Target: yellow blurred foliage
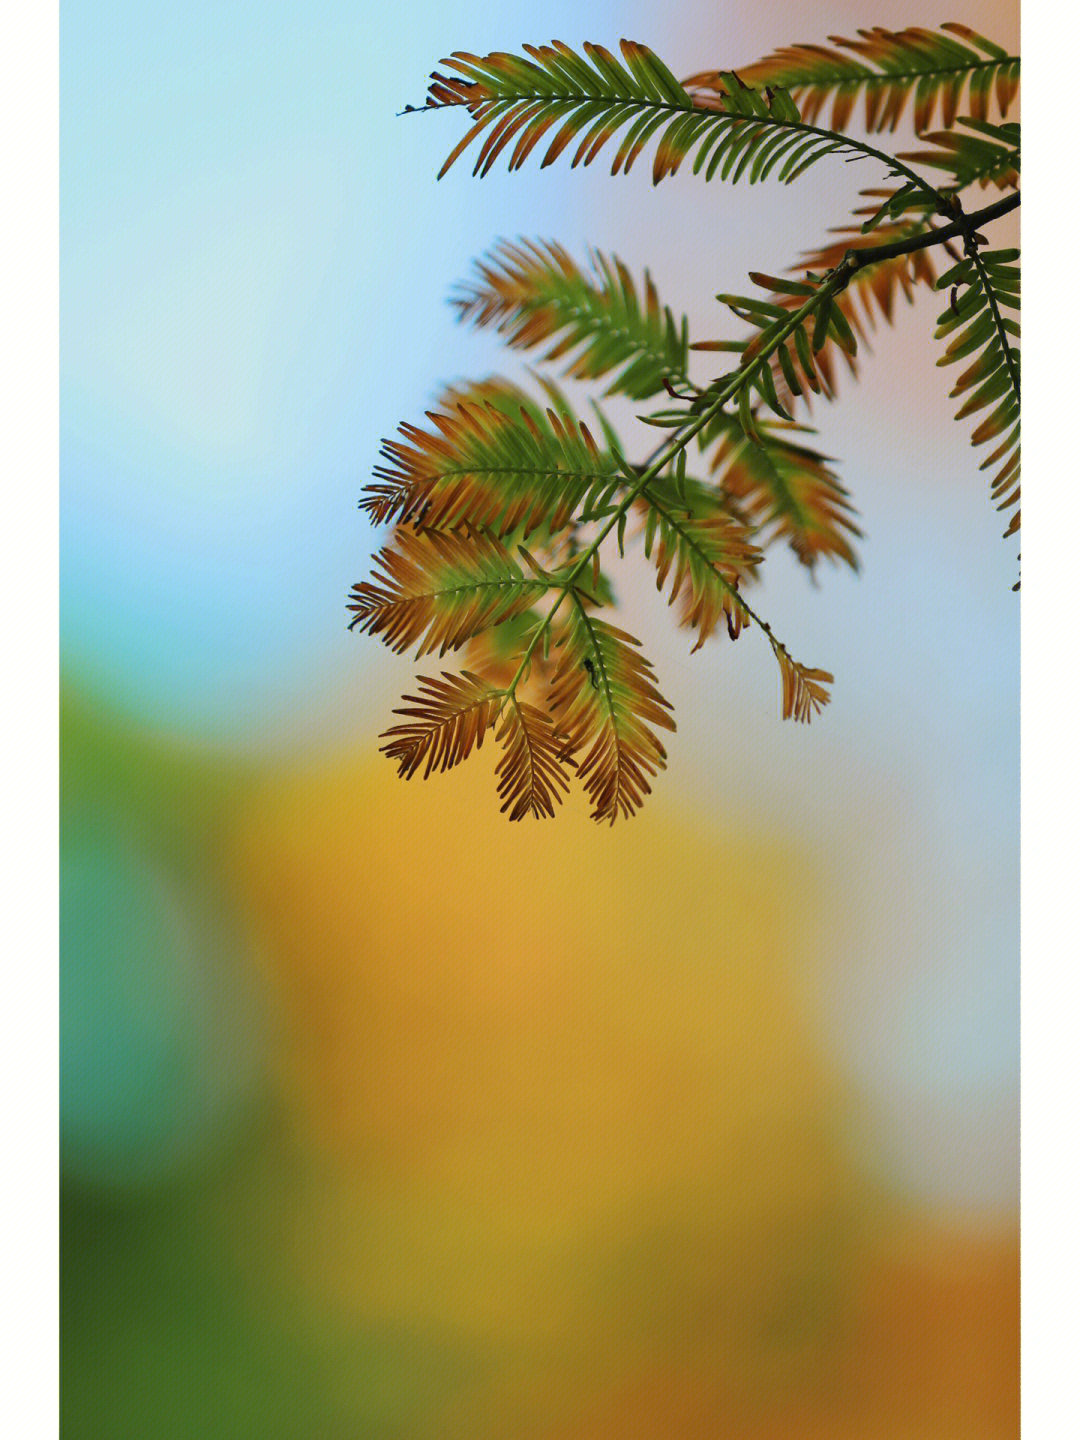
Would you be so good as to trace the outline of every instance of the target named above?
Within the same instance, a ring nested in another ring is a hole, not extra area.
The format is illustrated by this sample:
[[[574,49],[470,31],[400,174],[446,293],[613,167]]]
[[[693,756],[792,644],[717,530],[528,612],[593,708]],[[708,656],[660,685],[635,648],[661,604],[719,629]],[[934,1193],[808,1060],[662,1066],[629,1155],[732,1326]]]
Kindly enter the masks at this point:
[[[1013,1384],[1009,1371],[978,1431],[934,1425],[948,1383],[927,1390],[929,1410],[913,1427],[843,1428],[848,1411],[870,1417],[878,1387],[908,1403],[915,1369],[937,1362],[960,1400],[985,1382],[985,1351],[1011,1332],[1011,1311],[995,1329],[983,1289],[1007,1295],[981,1264],[973,1287],[917,1253],[906,1269],[884,1259],[896,1221],[862,1176],[849,1134],[850,1102],[800,1010],[795,977],[825,933],[830,896],[817,896],[811,855],[779,839],[739,834],[654,799],[643,815],[612,830],[596,828],[576,802],[557,824],[508,824],[491,806],[491,757],[485,752],[456,772],[406,785],[381,761],[309,771],[266,786],[241,815],[232,856],[282,1030],[279,1077],[304,1179],[251,1252],[270,1244],[303,1303],[341,1321],[403,1325],[474,1346],[478,1366],[430,1432],[440,1436],[745,1436],[1004,1436]],[[980,1309],[971,1334],[952,1324],[958,1285]]]

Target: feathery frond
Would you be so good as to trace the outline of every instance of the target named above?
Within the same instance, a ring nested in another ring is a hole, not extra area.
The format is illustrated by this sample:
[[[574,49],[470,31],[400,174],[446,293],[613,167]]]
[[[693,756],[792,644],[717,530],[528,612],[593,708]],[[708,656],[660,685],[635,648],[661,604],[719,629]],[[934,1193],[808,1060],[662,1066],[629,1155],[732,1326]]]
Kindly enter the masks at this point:
[[[731,639],[736,637],[746,620],[746,613],[737,593],[740,582],[750,579],[763,557],[751,538],[753,531],[724,510],[720,495],[704,490],[704,503],[697,497],[689,503],[686,488],[670,477],[652,481],[635,505],[644,518],[644,554],[655,561],[658,590],[663,590],[670,574],[669,605],[682,597],[681,626],[698,630],[696,652],[724,619]]]
[[[441,772],[458,764],[483,743],[484,735],[496,718],[501,697],[486,679],[466,671],[459,675],[443,672],[442,678],[419,676],[416,680],[422,691],[420,696],[406,696],[404,705],[392,713],[408,717],[406,721],[390,727],[380,738],[388,742],[379,748],[399,765],[399,776],[408,779],[423,765],[425,780],[435,768]]]
[[[474,122],[443,163],[440,178],[469,146],[484,136],[472,173],[484,176],[515,137],[508,168],[517,170],[557,122],[562,122],[544,153],[541,167],[551,164],[577,139],[570,166],[589,165],[609,142],[622,133],[611,173],[628,172],[646,144],[658,136],[653,167],[654,184],[674,173],[693,152],[695,173],[736,181],[744,175],[752,183],[773,173],[786,184],[829,154],[879,154],[858,140],[821,131],[804,123],[792,98],[782,87],[756,91],[731,72],[716,72],[711,95],[697,103],[653,52],[641,44],[620,41],[625,67],[604,47],[585,43],[584,58],[562,43],[524,47],[528,58],[497,51],[483,58],[459,51],[441,63],[459,72],[455,77],[434,73],[425,108],[464,106]]]
[[[573,609],[559,636],[559,660],[552,683],[551,706],[558,729],[568,736],[568,748],[576,757],[584,750],[584,758],[578,760],[578,773],[593,808],[592,819],[613,823],[620,814],[629,818],[651,792],[648,779],[666,766],[666,752],[650,725],[675,730],[668,703],[655,687],[652,666],[637,650],[638,640],[586,611],[580,596],[572,595]]]
[[[798,722],[807,723],[829,703],[830,697],[826,686],[833,683],[834,678],[832,674],[823,670],[806,667],[793,659],[784,646],[774,640],[773,647],[781,672],[782,682],[782,715],[784,719],[794,718]]]
[[[804,385],[815,391],[831,386],[831,367],[818,358],[826,344],[838,345],[851,364],[859,343],[848,316],[853,308],[841,289],[827,286],[811,275],[806,282],[792,281],[752,272],[750,278],[763,288],[773,292],[769,298],[721,293],[716,296],[738,318],[756,328],[745,342],[722,342],[721,348],[741,351],[741,367],[752,377],[741,397],[739,417],[747,437],[758,443],[764,443],[750,411],[750,388],[754,388],[768,407],[783,420],[793,419],[777,388],[777,378],[791,395],[802,394]],[[752,362],[764,354],[768,359],[756,365]],[[803,310],[803,317],[792,329],[792,323]],[[775,344],[785,333],[787,338]]]
[[[617,256],[608,257],[592,251],[592,275],[586,274],[557,242],[523,240],[518,246],[504,240],[487,256],[476,262],[477,278],[461,284],[452,300],[460,319],[495,328],[514,348],[527,349],[553,342],[542,358],[550,362],[570,356],[562,372],[578,379],[597,379],[614,374],[606,392],[643,400],[661,391],[665,380],[687,384],[687,318],[677,324],[668,306],[661,308],[655,286],[647,271],[641,298],[629,270]]]
[[[492,536],[469,531],[451,533],[399,528],[393,544],[382,548],[375,557],[376,578],[354,585],[349,610],[355,613],[349,627],[381,637],[397,654],[417,645],[417,658],[438,649],[440,656],[481,632],[526,611],[550,588],[548,580],[526,576],[505,547]]]
[[[374,469],[375,482],[365,487],[361,506],[375,523],[412,521],[429,529],[450,529],[465,523],[490,529],[500,537],[518,529],[526,536],[538,526],[554,531],[568,524],[577,511],[605,504],[624,482],[616,460],[600,451],[587,426],[567,412],[543,411],[528,397],[503,383],[496,398],[494,391],[476,401],[462,399],[453,409],[427,412],[432,429],[424,430],[405,422],[398,427],[402,440],[384,440],[381,456],[386,463]]]
[[[1019,339],[1020,277],[1018,249],[985,252],[973,246],[964,259],[938,279],[938,289],[950,288],[950,306],[939,316],[935,339],[951,336],[939,366],[975,356],[954,384],[950,397],[967,396],[955,417],[961,420],[993,405],[993,409],[977,425],[971,437],[975,447],[996,439],[1000,442],[979,468],[1000,465],[991,482],[991,495],[1000,510],[1014,511],[1004,536],[1014,535],[1020,528],[1020,349],[1009,338]]]
[[[847,490],[826,463],[827,457],[790,437],[815,433],[806,426],[777,421],[758,420],[757,427],[762,443],[751,442],[734,424],[723,434],[711,460],[712,470],[718,475],[721,489],[759,529],[759,542],[766,545],[777,539],[786,542],[801,563],[812,569],[821,558],[859,568],[849,537],[860,536]]]
[[[714,503],[742,525],[754,527],[754,540],[764,549],[776,542],[785,542],[800,563],[812,571],[822,557],[858,569],[858,561],[850,540],[861,536],[849,495],[823,454],[790,437],[816,434],[811,427],[785,420],[764,419],[758,404],[747,418],[721,411],[699,437],[702,450],[717,442],[709,468],[719,477],[712,493]],[[670,411],[672,425],[687,412]],[[777,388],[784,380],[778,375]]]
[[[832,99],[830,129],[845,131],[860,93],[865,97],[865,128],[871,132],[895,129],[912,95],[915,132],[925,131],[940,103],[945,129],[951,129],[964,98],[973,117],[988,120],[992,89],[1001,115],[1006,115],[1019,87],[1020,60],[966,26],[948,22],[937,32],[914,26],[893,32],[880,26],[858,32],[858,40],[830,36],[834,49],[816,43],[785,46],[762,60],[737,70],[743,82],[758,89],[782,87],[798,102],[803,119],[812,124]],[[697,101],[728,86],[722,71],[697,73],[682,83]]]
[[[880,186],[861,190],[859,194],[877,202],[856,207],[853,213],[855,217],[866,216],[857,233],[864,235],[876,230],[886,221],[896,224],[910,223],[910,217],[919,217],[927,227],[935,215],[941,213],[941,201],[949,202],[943,190],[940,196],[932,196],[908,182],[898,187]],[[852,227],[831,227],[831,234],[843,228],[846,233],[856,233]],[[882,242],[876,235],[868,244],[876,245]]]
[[[510,694],[505,702],[496,739],[503,747],[503,754],[496,766],[501,810],[513,822],[530,814],[537,818],[554,816],[556,804],[562,801],[561,793],[570,790],[566,769],[574,764],[567,754],[568,738],[557,729],[551,716]]]
[[[999,189],[1017,188],[1019,181],[1021,128],[1018,122],[995,125],[980,119],[960,118],[958,124],[967,128],[925,134],[919,138],[937,149],[900,153],[899,158],[946,171],[951,175],[951,187],[958,190],[975,183],[982,188],[992,185]]]
[[[835,301],[851,332],[864,343],[880,317],[891,326],[898,297],[902,295],[909,305],[914,303],[915,289],[922,285],[933,287],[937,275],[930,249],[920,249],[908,254],[889,257],[859,268]],[[841,262],[847,252],[891,244],[925,232],[928,228],[924,216],[914,215],[883,225],[867,235],[860,227],[835,227],[832,231],[838,238],[803,254],[796,268],[815,273],[828,270]],[[814,353],[824,395],[829,399],[836,393],[831,362],[837,351],[842,355],[851,374],[857,374],[857,362],[854,349],[849,345],[837,345],[835,335],[825,336],[826,351]]]
[[[456,411],[461,404],[487,406],[493,406],[504,413],[511,422],[518,423],[523,410],[535,426],[542,429],[547,421],[547,410],[551,408],[564,418],[573,416],[573,409],[567,397],[550,378],[539,372],[530,372],[531,377],[536,381],[547,397],[547,406],[516,383],[499,374],[492,374],[482,379],[447,384],[442,387],[436,403],[441,410]]]
[[[836,394],[835,357],[839,352],[852,376],[857,373],[857,343],[865,343],[880,317],[891,324],[898,294],[912,304],[916,285],[935,285],[936,270],[928,248],[894,256],[858,268],[844,289],[832,297],[832,313],[823,330],[806,324],[778,349],[771,364],[771,377],[780,403],[780,418],[797,397],[809,398],[808,392],[832,399]],[[750,321],[760,332],[736,347],[734,342],[697,342],[691,349],[738,349],[752,357],[760,347],[766,326],[796,311],[813,291],[813,283],[751,272],[750,278],[767,292],[764,297],[718,296],[742,319]],[[860,226],[835,227],[832,233],[839,237],[805,253],[790,274],[818,275],[832,271],[849,253],[906,240],[929,229],[922,214],[918,213],[879,226],[868,235]],[[860,192],[874,200],[891,197],[896,190],[869,190]],[[856,213],[876,213],[883,207],[873,204]]]

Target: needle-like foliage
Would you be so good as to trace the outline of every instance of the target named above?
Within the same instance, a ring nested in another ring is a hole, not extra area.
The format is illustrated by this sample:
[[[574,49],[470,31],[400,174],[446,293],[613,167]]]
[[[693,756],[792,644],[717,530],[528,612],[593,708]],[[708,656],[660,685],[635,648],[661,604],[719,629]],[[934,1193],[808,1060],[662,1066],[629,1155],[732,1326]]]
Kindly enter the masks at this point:
[[[562,372],[577,379],[594,380],[614,375],[604,393],[624,395],[633,400],[648,399],[662,390],[665,382],[688,384],[688,325],[685,315],[677,323],[669,307],[661,307],[655,285],[646,271],[641,296],[626,266],[618,257],[592,253],[592,275],[579,268],[564,248],[552,241],[524,241],[517,245],[502,240],[493,253],[476,263],[476,278],[461,285],[451,301],[461,318],[482,327],[493,326],[513,348],[529,349],[554,341],[543,356],[544,361],[566,360]]]
[[[732,498],[758,532],[759,543],[768,544],[773,538],[785,541],[801,563],[813,569],[819,560],[841,561],[857,570],[857,558],[850,539],[860,535],[848,493],[821,453],[799,442],[809,427],[782,421],[759,420],[756,425],[762,442],[750,441],[738,427],[729,426],[712,456],[712,469],[720,480],[723,495]]]
[[[962,117],[957,124],[966,128],[924,134],[919,138],[935,148],[901,153],[899,158],[947,172],[951,176],[950,187],[954,192],[973,184],[985,188],[991,185],[999,189],[1017,188],[1019,183],[1021,128],[1017,122],[995,125],[981,119]]]
[[[1008,112],[1018,90],[1020,59],[960,23],[946,23],[936,32],[913,26],[894,32],[881,27],[859,30],[857,40],[830,37],[833,48],[819,44],[794,44],[737,71],[745,84],[756,87],[782,87],[791,92],[807,122],[815,122],[831,99],[830,129],[845,131],[861,93],[865,103],[864,120],[867,131],[895,131],[910,97],[913,101],[914,129],[924,132],[940,104],[944,127],[951,128],[965,98],[974,118],[987,120],[992,90],[1002,117]],[[711,71],[694,75],[684,83],[690,92],[712,94],[726,90],[724,72]]]
[[[751,293],[718,293],[741,334],[691,342],[687,320],[664,305],[649,271],[639,283],[619,258],[594,249],[582,266],[555,240],[499,241],[451,296],[460,321],[495,331],[512,348],[647,408],[639,415],[660,443],[637,459],[596,402],[588,425],[544,368],[534,375],[543,398],[500,376],[448,385],[422,425],[404,422],[384,446],[360,505],[372,522],[391,527],[369,578],[352,587],[351,627],[378,636],[397,652],[463,652],[461,673],[421,678],[382,741],[404,777],[456,766],[495,728],[497,797],[509,819],[550,818],[576,776],[601,823],[636,813],[667,757],[657,732],[676,727],[638,640],[607,618],[620,607],[607,565],[639,550],[694,648],[752,630],[767,641],[780,669],[780,715],[806,723],[829,703],[832,674],[796,660],[756,606],[769,549],[782,543],[810,570],[823,559],[856,569],[857,520],[850,496],[801,415],[815,398],[834,400],[840,363],[855,377],[869,334],[923,287],[949,294],[935,333],[946,346],[938,364],[963,363],[953,389],[960,419],[974,418],[973,445],[990,445],[991,497],[1019,528],[1019,251],[991,246],[984,230],[1019,206],[1020,125],[1007,117],[1019,85],[1019,59],[965,26],[860,30],[857,39],[787,47],[751,66],[703,72],[682,83],[646,46],[622,40],[619,59],[603,46],[525,45],[523,55],[454,53],[433,76],[424,111],[456,110],[470,121],[439,174],[470,148],[482,176],[504,155],[513,171],[531,156],[587,167],[606,149],[616,175],[652,146],[654,182],[689,167],[699,179],[791,181],[827,157],[870,160],[883,169],[846,222],[808,241],[782,274],[750,272]],[[847,126],[892,132],[910,114],[918,148],[886,154]],[[708,380],[693,372],[709,354],[729,367]],[[971,210],[972,192],[1000,197]],[[704,473],[689,473],[693,451]]]
[[[1013,511],[1005,536],[1014,535],[1020,528],[1020,357],[1019,343],[1020,276],[1018,250],[982,251],[973,245],[971,253],[938,279],[938,289],[950,288],[949,306],[939,317],[935,338],[949,341],[938,365],[950,365],[963,359],[969,362],[957,379],[949,395],[966,397],[955,415],[960,420],[987,410],[971,434],[974,447],[999,441],[980,468],[999,467],[991,479],[991,493],[999,510]]]
[[[376,579],[354,585],[349,609],[355,613],[350,627],[378,636],[398,654],[417,645],[417,658],[437,650],[440,655],[463,644],[466,640],[527,610],[549,589],[547,580],[525,574],[509,552],[495,537],[471,531],[444,533],[432,530],[411,531],[400,528],[393,544],[383,548],[375,558]]]
[[[559,658],[551,689],[551,705],[558,727],[566,734],[596,820],[613,823],[619,815],[631,816],[651,790],[648,779],[666,766],[666,752],[650,725],[675,730],[668,703],[656,688],[652,667],[640,652],[639,642],[632,636],[589,613],[579,597],[574,597],[570,617],[558,638]]]
[[[525,46],[526,57],[497,52],[482,57],[459,51],[441,62],[457,75],[433,74],[426,108],[464,106],[474,123],[445,159],[439,179],[474,142],[481,141],[472,173],[484,176],[513,141],[508,168],[517,170],[552,129],[540,166],[550,165],[576,141],[570,166],[589,165],[617,135],[622,137],[612,163],[612,174],[627,173],[645,146],[655,138],[653,183],[675,173],[692,153],[693,169],[705,178],[762,180],[775,170],[776,178],[788,183],[829,154],[878,154],[853,138],[824,132],[802,122],[798,108],[784,88],[752,89],[733,72],[716,72],[708,103],[698,104],[657,56],[644,46],[624,40],[619,44],[624,64],[601,45],[585,44],[581,56],[559,41],[549,46]]]
[[[834,678],[832,674],[823,670],[810,668],[796,662],[782,645],[774,642],[774,649],[780,668],[783,681],[783,696],[782,707],[783,719],[793,718],[797,721],[806,723],[829,702],[827,686],[833,683]]]
[[[499,796],[503,802],[501,809],[512,820],[521,820],[528,814],[538,818],[554,816],[554,808],[570,788],[567,770],[574,764],[569,755],[570,741],[556,726],[550,715],[512,695],[508,698],[504,707],[497,739],[503,747],[503,754],[496,766]]]
[[[376,482],[365,487],[361,506],[375,523],[412,521],[429,529],[449,529],[465,524],[489,528],[500,537],[518,529],[526,536],[540,525],[550,530],[562,529],[581,508],[602,505],[624,482],[617,463],[599,450],[586,424],[549,407],[545,412],[524,396],[514,406],[512,393],[505,387],[500,393],[459,399],[452,408],[427,413],[431,428],[423,430],[404,421],[399,428],[400,439],[383,441],[383,464],[375,468]]]
[[[762,552],[753,542],[754,528],[725,509],[724,496],[701,487],[692,495],[676,481],[659,478],[651,483],[635,504],[643,518],[644,554],[655,563],[657,589],[662,591],[669,580],[669,605],[682,597],[681,625],[698,631],[696,651],[724,620],[733,639],[745,623],[747,613],[738,593],[739,584],[753,578],[754,568],[762,562]]]
[[[444,671],[442,677],[416,677],[422,692],[420,696],[405,697],[405,703],[393,712],[407,717],[405,721],[389,728],[381,737],[387,742],[380,748],[398,764],[400,776],[410,778],[423,766],[424,779],[434,770],[443,771],[466,759],[474,747],[479,748],[498,711],[499,696],[485,679],[467,671],[457,676]]]
[[[837,394],[835,360],[840,356],[851,375],[857,374],[857,351],[879,319],[892,323],[899,294],[912,304],[918,286],[933,286],[937,275],[927,248],[874,259],[855,270],[844,289],[832,298],[827,320],[818,325],[816,316],[799,327],[776,349],[771,366],[772,381],[782,405],[771,407],[783,418],[791,418],[784,410],[795,398],[818,394],[831,399]],[[763,296],[719,296],[737,317],[754,325],[759,330],[738,347],[752,357],[761,346],[761,333],[769,323],[795,313],[816,288],[812,279],[793,279],[797,273],[805,277],[826,274],[842,264],[851,252],[873,254],[926,232],[925,217],[919,215],[879,224],[869,233],[860,225],[833,227],[836,237],[804,253],[786,278],[751,272],[750,278],[766,292]],[[874,203],[855,212],[878,214],[883,207]],[[869,192],[875,200],[895,192]],[[707,341],[694,348],[710,348]]]

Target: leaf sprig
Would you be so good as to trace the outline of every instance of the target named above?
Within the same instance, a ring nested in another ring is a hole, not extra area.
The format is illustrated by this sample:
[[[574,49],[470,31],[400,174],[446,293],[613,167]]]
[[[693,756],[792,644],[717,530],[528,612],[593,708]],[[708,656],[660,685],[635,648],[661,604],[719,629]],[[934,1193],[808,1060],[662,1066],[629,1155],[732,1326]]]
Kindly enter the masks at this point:
[[[948,172],[951,176],[951,189],[957,191],[976,183],[983,189],[991,185],[999,189],[1015,188],[1019,185],[1021,128],[1018,122],[996,125],[979,118],[961,117],[957,124],[966,128],[924,134],[919,138],[935,148],[902,153],[901,158]]]
[[[938,279],[938,289],[950,289],[950,304],[939,317],[935,338],[949,340],[939,365],[951,365],[964,358],[969,361],[950,391],[950,397],[966,396],[955,416],[959,420],[989,409],[972,432],[972,445],[981,446],[997,439],[999,443],[979,468],[999,467],[991,481],[991,494],[999,510],[1013,511],[1005,536],[1013,536],[1020,528],[1020,361],[1019,338],[1020,278],[1018,250],[982,251],[973,245],[968,255]]]
[[[822,454],[800,442],[809,427],[789,422],[758,420],[757,427],[762,443],[754,443],[733,425],[721,438],[710,463],[726,496],[730,496],[753,525],[761,542],[767,544],[774,538],[785,541],[800,562],[812,570],[821,558],[859,568],[851,538],[861,536],[848,493]]]
[[[508,168],[517,170],[558,123],[541,160],[541,169],[553,163],[577,140],[570,164],[588,166],[617,135],[622,135],[610,172],[627,174],[646,145],[655,139],[653,183],[675,174],[692,153],[694,174],[736,182],[744,175],[752,183],[774,174],[788,184],[813,165],[833,154],[874,156],[919,183],[919,177],[866,142],[806,123],[788,92],[778,86],[755,90],[734,72],[714,72],[706,98],[692,96],[650,49],[624,39],[619,46],[625,65],[601,45],[585,43],[582,56],[557,40],[549,46],[524,45],[525,57],[498,51],[483,57],[460,51],[441,62],[457,75],[434,73],[424,109],[465,106],[474,122],[450,152],[439,173],[440,179],[474,142],[481,141],[473,173],[483,177],[513,141]]]
[[[486,257],[476,263],[476,278],[460,286],[451,301],[461,319],[482,327],[493,327],[513,348],[528,349],[553,342],[542,358],[547,362],[566,360],[562,373],[587,381],[613,376],[605,393],[624,395],[635,401],[652,397],[663,389],[665,381],[688,385],[688,323],[684,315],[677,323],[669,307],[661,306],[655,285],[647,271],[641,296],[628,269],[617,256],[607,257],[595,250],[591,257],[592,276],[578,266],[563,247],[552,241],[522,241],[518,246],[504,240]]]
[[[582,753],[576,768],[593,808],[592,819],[613,823],[618,816],[630,817],[650,791],[649,778],[666,766],[666,752],[651,726],[675,730],[668,703],[655,686],[652,666],[639,652],[640,641],[597,617],[589,615],[580,598],[575,596],[569,621],[558,638],[559,662],[552,682],[551,705],[558,725],[567,735],[571,750]]]
[[[784,87],[799,103],[800,113],[809,123],[816,120],[831,99],[830,129],[846,130],[861,93],[865,102],[864,121],[867,131],[895,130],[911,98],[915,131],[923,133],[940,105],[944,128],[951,128],[965,98],[975,119],[988,120],[991,90],[1004,117],[1019,90],[1020,59],[964,25],[946,22],[937,32],[914,26],[895,32],[881,27],[859,30],[857,39],[830,37],[834,49],[816,43],[787,46],[738,72],[745,84],[755,87]],[[695,97],[725,89],[724,72],[712,71],[694,75],[683,83]]]
[[[600,451],[586,423],[550,407],[543,411],[519,391],[516,396],[504,386],[501,394],[459,399],[451,409],[428,412],[431,429],[421,429],[404,421],[399,428],[400,440],[385,440],[381,454],[385,463],[375,468],[375,483],[366,486],[360,505],[375,523],[414,522],[428,529],[452,529],[466,523],[502,537],[518,529],[526,537],[539,526],[559,530],[582,508],[595,509],[605,504],[624,482],[617,462]]]
[[[471,637],[504,622],[530,608],[550,587],[546,579],[526,575],[505,547],[493,535],[470,531],[444,533],[433,530],[411,531],[405,527],[397,532],[394,544],[384,547],[375,558],[376,579],[354,585],[349,610],[355,613],[349,628],[379,636],[397,654],[417,645],[417,659],[436,650],[441,655],[464,644]]]
[[[498,711],[499,697],[484,678],[466,671],[459,676],[444,672],[441,678],[420,676],[417,681],[422,691],[420,696],[406,698],[405,704],[393,712],[407,717],[405,721],[389,728],[384,734],[383,752],[398,763],[400,776],[410,779],[422,766],[425,779],[435,770],[444,771],[466,759],[474,747],[479,749]]]
[[[496,766],[499,797],[504,801],[500,809],[512,820],[521,820],[527,815],[537,818],[554,817],[556,804],[561,802],[561,793],[570,789],[567,771],[574,763],[570,756],[571,738],[558,728],[550,715],[510,694],[501,713],[502,722],[496,738],[505,750]]]

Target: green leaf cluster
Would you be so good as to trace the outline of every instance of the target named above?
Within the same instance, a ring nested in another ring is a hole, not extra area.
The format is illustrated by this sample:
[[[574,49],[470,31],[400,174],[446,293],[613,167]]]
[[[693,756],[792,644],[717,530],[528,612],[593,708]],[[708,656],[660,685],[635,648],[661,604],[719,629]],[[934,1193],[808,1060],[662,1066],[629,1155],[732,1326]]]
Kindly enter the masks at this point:
[[[382,746],[405,777],[458,765],[495,730],[497,795],[510,819],[550,817],[576,778],[599,822],[635,814],[668,757],[657,732],[676,728],[652,665],[633,636],[607,618],[620,604],[607,565],[638,553],[698,650],[713,635],[733,641],[749,628],[765,638],[778,665],[782,717],[806,722],[828,703],[832,674],[796,661],[759,611],[756,594],[772,545],[785,544],[811,572],[822,558],[857,568],[855,509],[830,460],[809,444],[808,407],[837,398],[837,363],[856,376],[868,330],[927,285],[948,297],[936,328],[943,367],[963,363],[952,391],[976,446],[990,445],[991,497],[1019,529],[1019,251],[992,245],[984,231],[1019,206],[1020,126],[1007,117],[1019,84],[1019,59],[962,25],[858,32],[858,39],[788,47],[747,66],[704,72],[681,82],[647,46],[622,40],[619,59],[602,46],[524,46],[524,55],[454,53],[433,76],[424,111],[462,110],[470,122],[439,174],[475,146],[474,174],[486,174],[504,153],[514,171],[544,142],[541,164],[588,165],[610,145],[613,174],[625,173],[652,143],[654,182],[687,167],[701,179],[791,181],[828,157],[872,159],[883,171],[849,219],[778,274],[751,271],[752,291],[716,295],[739,334],[692,341],[688,321],[664,304],[649,272],[638,282],[620,258],[594,249],[582,266],[555,240],[500,241],[450,297],[460,319],[540,358],[539,397],[501,376],[448,387],[421,425],[404,422],[384,446],[360,506],[374,523],[392,527],[369,578],[352,587],[351,626],[418,655],[462,652],[464,669],[421,677]],[[638,458],[594,400],[588,423],[560,390],[550,369],[631,401],[659,444]],[[887,154],[848,128],[860,96],[868,131],[895,131],[910,101],[919,149]],[[693,368],[702,354],[726,356],[726,370],[705,380]],[[972,209],[971,191],[1001,197]]]

